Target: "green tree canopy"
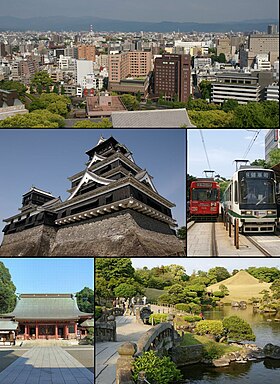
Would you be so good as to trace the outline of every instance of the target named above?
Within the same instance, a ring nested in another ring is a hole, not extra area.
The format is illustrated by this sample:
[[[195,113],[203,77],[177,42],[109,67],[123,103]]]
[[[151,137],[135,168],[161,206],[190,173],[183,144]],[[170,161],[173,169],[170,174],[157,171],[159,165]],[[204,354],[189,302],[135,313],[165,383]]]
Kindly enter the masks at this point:
[[[24,84],[21,83],[16,81],[8,80],[1,80],[0,83],[0,89],[7,90],[15,90],[21,96],[22,96],[26,93],[27,89]]]
[[[136,97],[129,94],[125,94],[121,96],[121,99],[123,103],[127,109],[128,111],[132,111],[140,109],[139,108],[139,101],[137,101]]]
[[[6,268],[3,262],[0,262],[0,314],[3,314],[11,312],[15,307],[16,303],[16,293],[15,295],[16,288],[12,281],[8,268]]]
[[[263,159],[258,159],[254,160],[252,163],[251,161],[251,165],[255,166],[259,166],[264,168],[268,168],[268,166],[265,160]]]
[[[143,294],[143,291],[138,284],[121,283],[121,284],[117,286],[114,290],[114,295],[117,297],[131,298],[137,295],[138,294]]]
[[[107,118],[103,118],[101,121],[97,122],[89,120],[83,120],[79,121],[74,124],[74,128],[112,128],[112,122]]]
[[[275,280],[280,278],[280,271],[278,268],[274,267],[249,267],[247,270],[247,272],[256,278],[262,281],[267,282],[269,283],[274,281]]]
[[[40,71],[35,73],[31,81],[31,84],[36,87],[38,93],[40,93],[38,89],[38,88],[43,90],[52,85],[53,83],[53,81],[49,75],[47,71]]]
[[[275,148],[269,152],[269,157],[268,166],[271,167],[280,163],[280,149],[276,148]]]
[[[34,128],[58,128],[64,126],[64,120],[62,116],[54,114],[49,111],[44,109],[45,110],[34,110],[33,112],[6,118],[0,122],[0,127],[7,128],[27,128],[25,127]]]
[[[224,280],[230,277],[230,274],[226,268],[222,267],[213,267],[215,268],[211,268],[208,272],[208,277],[210,280],[210,284],[213,284]]]
[[[88,313],[93,313],[94,311],[94,291],[91,289],[87,287],[84,287],[82,290],[76,293],[77,303],[80,310],[80,311]]]
[[[186,238],[186,226],[183,226],[177,230],[177,237],[182,240],[185,240]]]
[[[222,105],[222,110],[225,112],[227,112],[235,110],[238,106],[239,105],[237,100],[233,99],[229,99],[225,101],[224,101]]]

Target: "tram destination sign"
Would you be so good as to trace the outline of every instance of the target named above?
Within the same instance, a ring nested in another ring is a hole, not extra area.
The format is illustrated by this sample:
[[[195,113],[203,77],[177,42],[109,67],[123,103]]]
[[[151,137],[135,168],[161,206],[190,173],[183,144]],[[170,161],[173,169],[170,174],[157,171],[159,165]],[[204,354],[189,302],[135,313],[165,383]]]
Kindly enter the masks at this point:
[[[210,182],[197,182],[197,187],[207,187],[208,188],[212,186],[212,183]]]
[[[246,171],[246,178],[255,178],[268,179],[272,177],[272,172],[264,171]]]

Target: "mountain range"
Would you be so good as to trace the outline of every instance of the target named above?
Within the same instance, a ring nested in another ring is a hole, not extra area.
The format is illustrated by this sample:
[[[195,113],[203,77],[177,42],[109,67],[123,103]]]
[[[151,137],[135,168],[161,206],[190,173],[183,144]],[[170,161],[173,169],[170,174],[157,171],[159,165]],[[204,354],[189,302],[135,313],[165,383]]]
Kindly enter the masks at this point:
[[[268,24],[279,24],[278,19],[256,20],[250,20],[230,22],[210,23],[186,22],[177,22],[169,21],[155,22],[119,20],[107,19],[87,16],[81,17],[70,17],[62,16],[21,18],[10,16],[0,16],[0,31],[32,31],[88,31],[91,25],[93,25],[93,31],[132,32],[148,31],[153,32],[170,32],[174,31],[187,32],[195,31],[200,32],[249,32],[257,30],[265,33]]]

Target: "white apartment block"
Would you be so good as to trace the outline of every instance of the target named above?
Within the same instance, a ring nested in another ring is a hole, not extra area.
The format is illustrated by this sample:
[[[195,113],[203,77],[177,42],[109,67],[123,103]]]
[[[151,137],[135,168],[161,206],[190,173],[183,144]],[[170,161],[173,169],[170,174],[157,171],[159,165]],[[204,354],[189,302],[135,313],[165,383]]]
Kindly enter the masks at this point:
[[[279,85],[278,83],[274,83],[270,85],[266,88],[266,100],[275,101],[279,102]]]

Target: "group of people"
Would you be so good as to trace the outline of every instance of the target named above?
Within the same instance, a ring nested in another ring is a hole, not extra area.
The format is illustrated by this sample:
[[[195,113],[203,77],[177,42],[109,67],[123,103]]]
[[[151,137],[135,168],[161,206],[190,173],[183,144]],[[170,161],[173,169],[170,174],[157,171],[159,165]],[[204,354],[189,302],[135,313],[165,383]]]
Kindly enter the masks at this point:
[[[142,305],[144,305],[144,307],[147,303],[147,297],[145,296],[141,297],[139,297],[135,298],[135,297],[124,299],[126,298],[117,298],[113,300],[113,307],[116,308],[123,308],[124,312],[124,315],[135,315],[135,306]]]

